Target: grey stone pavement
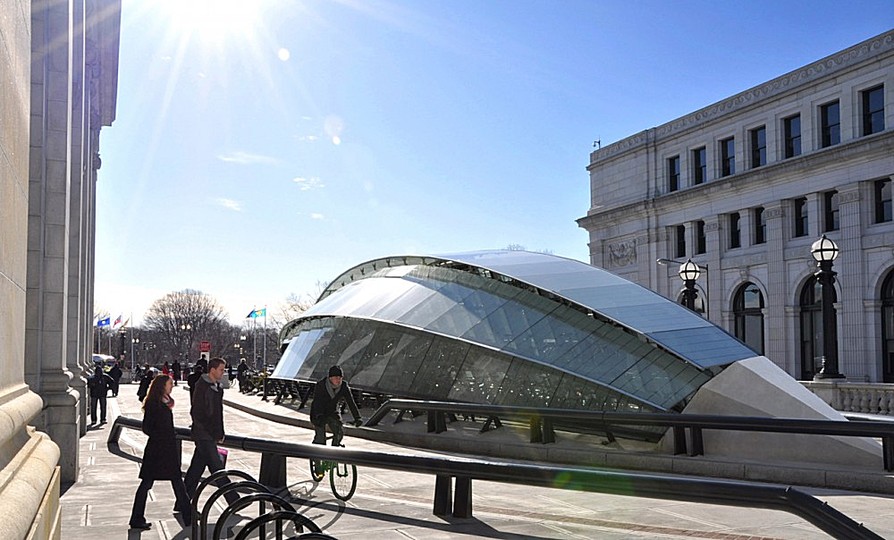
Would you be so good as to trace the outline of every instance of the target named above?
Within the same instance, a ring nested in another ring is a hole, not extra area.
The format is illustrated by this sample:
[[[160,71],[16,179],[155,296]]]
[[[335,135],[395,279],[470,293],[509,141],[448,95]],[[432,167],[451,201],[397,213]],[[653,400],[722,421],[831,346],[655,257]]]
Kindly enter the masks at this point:
[[[309,478],[305,459],[289,459],[287,475],[293,503],[327,533],[342,540],[367,539],[429,540],[455,538],[534,539],[618,539],[665,538],[751,539],[816,539],[829,537],[807,521],[786,512],[591,493],[477,481],[473,483],[473,518],[438,517],[432,514],[434,476],[361,468],[356,494],[346,504],[334,498],[325,483],[315,484]],[[190,536],[171,512],[174,499],[169,483],[157,482],[150,494],[145,517],[154,525],[149,531],[129,530],[128,522],[145,436],[137,431],[125,429],[120,441],[120,452],[110,452],[106,443],[111,422],[118,415],[141,418],[135,385],[122,385],[118,398],[109,398],[109,424],[91,428],[80,442],[80,473],[78,482],[62,489],[62,537],[69,540],[118,538],[137,539],[184,539]],[[228,390],[226,394],[225,423],[229,434],[308,443],[312,437],[303,412]],[[884,538],[894,538],[894,498],[867,493],[806,488],[798,488],[820,498]],[[348,435],[345,442],[351,448],[443,456],[443,452],[416,450]],[[261,456],[240,450],[230,450],[228,467],[245,470],[257,478]],[[183,427],[189,424],[187,392],[183,384],[175,388],[175,422]],[[183,470],[187,467],[192,451],[192,443],[183,443]],[[241,524],[253,514],[244,513]],[[373,411],[363,410],[365,418]]]

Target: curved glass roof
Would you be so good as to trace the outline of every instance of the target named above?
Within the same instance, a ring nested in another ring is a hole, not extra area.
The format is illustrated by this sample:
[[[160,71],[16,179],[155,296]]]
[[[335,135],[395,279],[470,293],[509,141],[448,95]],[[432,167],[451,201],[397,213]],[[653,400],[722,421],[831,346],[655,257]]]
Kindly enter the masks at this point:
[[[441,265],[451,262],[464,264],[484,273],[529,285],[544,293],[565,299],[603,319],[615,322],[640,334],[683,359],[703,368],[726,365],[735,361],[755,356],[755,352],[721,328],[682,306],[648,289],[603,270],[578,261],[547,254],[512,250],[495,250],[444,255],[432,257],[414,256],[391,257],[370,261],[352,268],[334,280],[321,295],[322,299],[348,284],[386,268],[403,267],[414,264]]]
[[[321,379],[330,365],[341,364],[353,386],[367,390],[433,399],[450,399],[490,403],[611,410],[667,410],[679,408],[692,393],[712,376],[712,367],[755,355],[752,351],[720,329],[667,299],[611,274],[579,262],[544,254],[515,251],[495,251],[435,257],[390,257],[362,263],[341,275],[322,293],[318,302],[301,316],[284,327],[281,335],[289,345],[273,376]],[[686,333],[700,340],[697,347],[688,347]],[[715,355],[707,353],[705,343],[714,342]]]

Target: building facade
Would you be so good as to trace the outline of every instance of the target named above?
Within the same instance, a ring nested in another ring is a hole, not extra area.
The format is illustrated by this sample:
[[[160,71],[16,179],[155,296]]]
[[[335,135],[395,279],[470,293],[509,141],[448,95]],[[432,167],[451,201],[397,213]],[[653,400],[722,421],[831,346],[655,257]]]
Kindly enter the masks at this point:
[[[116,97],[121,0],[9,0],[0,6],[0,164],[0,432],[0,516],[0,538],[61,538],[60,485],[78,480],[78,440],[85,431],[85,383],[80,366],[90,364],[93,299],[95,187],[99,165],[99,131],[114,120]]]
[[[822,353],[821,299],[810,247],[823,234],[837,243],[841,251],[835,263],[839,369],[850,381],[894,382],[894,220],[892,214],[892,182],[894,162],[894,31],[890,31],[707,107],[592,152],[588,168],[591,187],[590,210],[577,223],[589,233],[590,262],[678,301],[683,283],[677,275],[679,263],[690,259],[700,265],[698,310],[799,380],[812,379],[819,369]]]

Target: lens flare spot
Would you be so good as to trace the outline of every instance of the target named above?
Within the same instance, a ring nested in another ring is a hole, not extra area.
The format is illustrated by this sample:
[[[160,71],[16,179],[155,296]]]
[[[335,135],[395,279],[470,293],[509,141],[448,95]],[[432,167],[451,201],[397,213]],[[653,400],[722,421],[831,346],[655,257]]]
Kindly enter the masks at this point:
[[[289,60],[290,58],[290,52],[288,49],[284,48],[280,48],[277,53],[277,57],[282,61],[284,62]]]

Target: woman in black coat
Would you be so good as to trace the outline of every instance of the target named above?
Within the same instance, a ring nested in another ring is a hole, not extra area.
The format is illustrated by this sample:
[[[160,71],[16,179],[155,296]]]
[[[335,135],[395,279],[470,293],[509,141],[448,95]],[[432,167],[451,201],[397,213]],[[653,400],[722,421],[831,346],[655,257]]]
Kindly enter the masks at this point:
[[[139,475],[142,480],[136,492],[129,524],[132,528],[149,529],[152,525],[146,521],[144,515],[148,492],[152,487],[155,480],[170,480],[176,497],[175,511],[181,512],[186,523],[191,523],[191,506],[182,477],[180,465],[181,461],[175,434],[172,410],[174,402],[170,395],[174,384],[170,376],[158,374],[152,381],[143,404],[144,417],[142,429],[149,437],[143,453],[143,459]]]

